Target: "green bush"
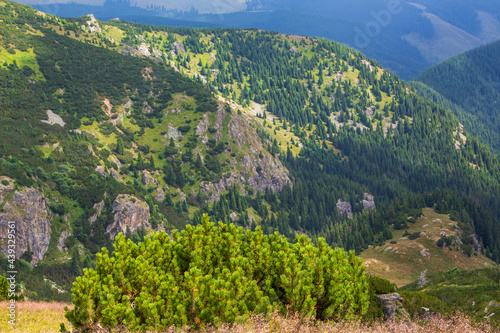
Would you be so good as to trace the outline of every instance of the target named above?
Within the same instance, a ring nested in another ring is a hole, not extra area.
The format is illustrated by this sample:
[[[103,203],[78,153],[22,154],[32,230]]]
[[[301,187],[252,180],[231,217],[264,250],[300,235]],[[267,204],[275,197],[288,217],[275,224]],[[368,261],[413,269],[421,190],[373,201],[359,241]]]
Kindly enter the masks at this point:
[[[9,288],[9,284],[5,276],[6,275],[0,275],[0,301],[6,300],[8,298]]]
[[[401,296],[405,299],[404,307],[408,313],[412,316],[420,315],[423,307],[430,309],[430,311],[437,313],[446,313],[450,311],[450,308],[444,302],[440,301],[437,297],[421,293],[413,292],[400,292]]]
[[[397,288],[395,284],[385,279],[379,277],[373,276],[368,276],[369,288],[369,294],[370,300],[369,307],[363,318],[370,320],[373,320],[384,317],[383,310],[381,305],[377,298],[377,295],[386,294],[395,292]]]
[[[368,283],[361,260],[341,249],[332,249],[320,238],[316,248],[306,236],[297,236],[294,244],[290,244],[286,238],[277,234],[265,236],[259,228],[254,232],[219,222],[218,226],[208,221],[208,216],[204,214],[201,225],[188,227],[180,233],[175,230],[171,239],[166,233],[156,233],[142,243],[136,244],[119,234],[114,243],[115,252],[110,256],[105,248],[96,257],[96,269],[84,269],[84,276],[77,278],[72,288],[74,308],[65,315],[76,329],[91,329],[99,324],[104,327],[114,327],[122,325],[131,330],[161,330],[173,325],[178,326],[191,325],[201,327],[205,325],[245,320],[251,313],[269,313],[276,308],[284,314],[288,311],[297,313],[304,317],[339,320],[362,316],[368,309]]]
[[[411,234],[407,237],[409,238],[407,239],[414,240],[420,237],[420,232],[415,232]]]

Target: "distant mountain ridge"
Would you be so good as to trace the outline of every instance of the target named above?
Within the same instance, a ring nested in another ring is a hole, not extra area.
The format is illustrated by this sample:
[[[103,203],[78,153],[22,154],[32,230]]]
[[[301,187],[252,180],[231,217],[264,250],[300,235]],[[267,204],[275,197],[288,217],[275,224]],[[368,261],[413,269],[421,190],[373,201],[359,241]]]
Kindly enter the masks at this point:
[[[418,75],[414,80],[428,86],[453,103],[458,107],[455,113],[471,133],[480,137],[483,142],[489,145],[496,154],[500,154],[500,65],[498,60],[500,56],[500,41],[498,41],[457,56],[432,67]]]
[[[86,7],[78,4],[49,4],[34,6],[38,9],[64,17],[78,17],[92,12],[100,19],[106,20],[118,16],[125,20],[146,24],[215,27],[256,28],[277,31],[283,33],[324,37],[347,44],[380,61],[383,66],[397,73],[405,79],[410,79],[428,67],[450,57],[487,43],[500,39],[500,12],[495,0],[483,0],[441,1],[419,0],[408,2],[397,0],[384,1],[380,0],[329,1],[325,0],[317,0],[312,2],[275,0],[256,0],[246,2],[246,10],[238,11],[239,6],[231,10],[229,5],[227,13],[199,14],[194,3],[192,11],[179,11],[152,5],[149,10],[137,7],[117,6],[109,1],[103,6]]]

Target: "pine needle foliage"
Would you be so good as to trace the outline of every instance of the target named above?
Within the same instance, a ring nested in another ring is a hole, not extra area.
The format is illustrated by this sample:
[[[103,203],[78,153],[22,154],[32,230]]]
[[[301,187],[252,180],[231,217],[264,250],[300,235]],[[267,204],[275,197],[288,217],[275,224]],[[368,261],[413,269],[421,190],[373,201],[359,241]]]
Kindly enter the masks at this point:
[[[74,308],[65,315],[73,326],[81,331],[90,330],[98,325],[105,327],[124,326],[131,330],[163,330],[173,325],[203,327],[247,320],[251,314],[269,314],[276,310],[284,314],[295,313],[312,319],[337,320],[356,318],[364,314],[369,306],[368,284],[363,265],[353,252],[347,253],[342,249],[333,249],[321,238],[315,247],[310,240],[303,235],[297,236],[293,244],[277,233],[266,236],[259,227],[252,231],[226,224],[209,222],[208,216],[204,214],[201,225],[189,226],[183,232],[174,231],[171,237],[166,232],[156,233],[137,245],[120,234],[114,242],[115,251],[110,255],[105,247],[97,256],[96,269],[85,269],[82,277],[78,277],[72,288]]]

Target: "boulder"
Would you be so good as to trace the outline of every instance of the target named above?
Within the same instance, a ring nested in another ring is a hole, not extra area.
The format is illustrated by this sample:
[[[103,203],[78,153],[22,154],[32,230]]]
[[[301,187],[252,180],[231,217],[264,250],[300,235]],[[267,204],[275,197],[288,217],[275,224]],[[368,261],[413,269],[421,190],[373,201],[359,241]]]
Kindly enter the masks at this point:
[[[387,320],[391,320],[395,319],[397,315],[402,316],[408,316],[407,312],[403,307],[404,302],[404,298],[397,293],[393,293],[389,294],[378,295],[377,297],[382,307],[385,319]]]

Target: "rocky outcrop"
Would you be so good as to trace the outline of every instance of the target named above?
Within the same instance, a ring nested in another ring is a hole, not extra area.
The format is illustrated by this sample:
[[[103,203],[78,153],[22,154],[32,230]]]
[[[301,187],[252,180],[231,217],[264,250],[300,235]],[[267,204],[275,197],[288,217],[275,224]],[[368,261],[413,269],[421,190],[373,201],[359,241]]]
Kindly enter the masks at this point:
[[[178,53],[184,54],[186,51],[183,43],[179,41],[175,41],[172,45],[172,48],[175,53],[176,54],[180,54]]]
[[[109,169],[109,173],[105,171],[105,170],[104,166],[98,165],[95,170],[96,173],[105,177],[111,176],[116,179],[116,180],[121,182],[122,181],[122,177],[120,175],[118,171],[117,171],[113,168]]]
[[[364,209],[369,210],[376,210],[376,206],[374,200],[374,196],[368,193],[364,193],[363,196],[362,204]]]
[[[216,121],[214,126],[213,126],[216,131],[213,138],[218,142],[221,138],[222,140],[223,132],[223,123],[226,117],[226,112],[224,111],[222,103],[219,103],[217,112],[216,113]],[[245,133],[240,133],[240,135],[244,134]]]
[[[62,127],[66,126],[65,125],[65,123],[61,117],[57,114],[53,112],[49,109],[48,111],[47,109],[47,114],[48,120],[41,120],[41,122],[51,125],[59,125]]]
[[[164,135],[165,139],[169,140],[173,137],[174,141],[179,141],[179,138],[182,138],[182,135],[180,131],[175,128],[170,124],[168,125],[168,130],[166,134]]]
[[[351,206],[350,202],[344,202],[339,199],[336,205],[336,206],[339,211],[339,214],[342,215],[347,215],[349,219],[350,218],[353,218],[352,205]]]
[[[151,114],[153,111],[152,107],[149,105],[147,101],[144,101],[142,109],[143,113],[147,114]]]
[[[219,200],[221,194],[230,187],[236,184],[242,194],[246,195],[245,184],[253,188],[255,193],[258,191],[265,191],[267,187],[273,191],[280,192],[285,184],[291,184],[287,171],[277,156],[272,156],[264,147],[261,139],[255,130],[242,115],[231,114],[227,129],[229,140],[235,143],[238,149],[247,151],[244,155],[234,156],[230,162],[236,169],[223,177],[217,182],[202,182],[201,189],[207,196],[208,202],[212,203]],[[223,128],[223,123],[228,114],[220,104],[216,116],[216,124],[212,127],[218,131],[213,136],[222,138]]]
[[[86,20],[86,25],[82,25],[81,28],[84,31],[88,31],[92,33],[95,32],[101,32],[102,30],[98,23],[93,14],[89,14],[86,16],[90,19],[87,21]]]
[[[165,199],[165,193],[161,187],[157,187],[156,189],[155,198],[158,202],[163,202]]]
[[[468,236],[470,236],[472,240],[472,245],[475,251],[480,254],[482,253],[482,245],[478,240],[476,235],[474,234],[472,234]]]
[[[66,239],[71,236],[71,233],[70,233],[65,230],[61,233],[61,234],[58,240],[58,243],[57,248],[62,252],[66,252],[68,249],[65,242]]]
[[[159,186],[159,182],[154,178],[151,175],[149,171],[145,170],[143,172],[142,181],[144,186],[146,187],[150,185],[150,184],[154,184],[155,188]]]
[[[142,55],[146,56],[150,56],[151,54],[149,50],[149,48],[147,44],[143,42],[142,42],[138,48],[138,50]]]
[[[0,177],[0,250],[4,255],[8,255],[8,242],[9,224],[14,225],[15,223],[16,258],[20,258],[29,248],[33,253],[33,258],[32,263],[35,264],[42,259],[48,249],[51,235],[51,229],[50,224],[52,216],[50,211],[47,206],[47,199],[45,199],[42,192],[37,189],[24,187],[18,189],[14,189],[14,180],[7,177]]]
[[[404,298],[397,293],[393,293],[389,294],[378,295],[377,297],[382,307],[385,319],[387,320],[391,320],[395,319],[397,315],[402,316],[408,316],[407,312],[403,307],[404,302]]]
[[[185,194],[181,189],[177,188],[176,190],[178,194],[181,201],[186,201],[186,196]]]
[[[96,213],[92,215],[89,219],[90,224],[94,223],[100,215],[104,206],[104,201],[102,201],[98,203],[95,203],[93,207],[96,211]]]
[[[148,229],[152,228],[149,222],[149,206],[143,201],[133,196],[125,194],[119,194],[113,203],[112,208],[114,215],[114,222],[107,227],[106,232],[110,234],[110,238],[114,240],[117,234],[121,232],[125,234],[128,228],[132,234],[142,227]]]
[[[209,121],[208,113],[205,113],[203,116],[202,120],[197,124],[196,131],[196,136],[200,137],[204,137],[207,135],[205,135],[208,129],[210,124]],[[205,144],[208,140],[208,138],[207,136],[207,141],[205,141]]]

